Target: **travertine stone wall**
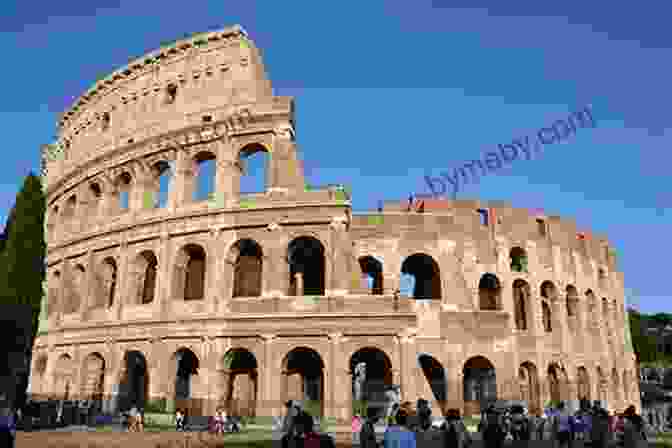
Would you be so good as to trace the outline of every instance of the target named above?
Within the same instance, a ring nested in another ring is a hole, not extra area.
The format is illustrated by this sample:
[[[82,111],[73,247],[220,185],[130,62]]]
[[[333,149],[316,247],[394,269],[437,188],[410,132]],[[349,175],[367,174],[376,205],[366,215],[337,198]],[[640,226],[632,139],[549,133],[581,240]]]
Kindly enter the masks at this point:
[[[448,391],[444,408],[473,406],[464,402],[465,364],[475,357],[484,357],[496,371],[497,395],[502,398],[533,396],[541,404],[551,398],[549,368],[561,379],[557,390],[562,398],[575,400],[588,390],[591,399],[604,398],[613,410],[640,401],[634,357],[624,350],[624,281],[605,237],[579,231],[573,221],[555,216],[543,216],[499,202],[446,201],[441,210],[409,213],[407,204],[388,205],[382,213],[352,215],[348,196],[331,188],[305,190],[295,137],[293,98],[273,96],[258,49],[239,26],[197,36],[149,54],[98,82],[61,119],[58,143],[44,148],[47,196],[48,330],[37,338],[31,382],[34,393],[90,395],[102,370],[102,386],[108,403],[115,402],[125,353],[138,350],[146,360],[149,398],[175,398],[176,353],[189,349],[198,361],[197,373],[190,377],[192,399],[204,402],[192,408],[211,413],[229,397],[255,415],[280,415],[284,399],[301,393],[302,383],[283,364],[295,350],[312,350],[322,363],[322,407],[324,414],[346,419],[352,413],[352,360],[365,350],[376,349],[389,370],[388,379],[401,386],[403,399],[435,398],[418,363],[418,356],[430,356],[442,366]],[[323,293],[311,297],[290,295],[291,284],[308,285],[313,279],[290,282],[290,246],[302,240],[299,252],[315,256],[306,263],[313,267],[323,253]],[[257,150],[267,153],[267,182],[263,192],[240,195],[241,157]],[[193,201],[195,163],[205,157],[216,159],[215,192],[211,200]],[[169,162],[173,168],[167,207],[146,206],[145,198],[157,192],[158,165]],[[365,256],[375,260],[383,289],[374,295],[363,278],[360,261]],[[248,351],[256,366],[237,370],[226,367],[225,356],[238,351]],[[486,292],[496,307],[480,309],[481,281],[487,273],[494,275],[498,287]],[[397,293],[404,271],[419,279],[416,298]],[[526,270],[512,267],[512,254],[518,251],[526,256]],[[155,260],[151,292],[146,294],[149,260]],[[526,285],[522,308],[515,305],[514,296],[521,294],[515,285]],[[120,192],[129,192],[129,208],[120,208]],[[479,209],[494,217],[487,226],[480,223]],[[587,380],[579,385],[579,368],[585,369]],[[259,250],[246,253],[251,241]]]

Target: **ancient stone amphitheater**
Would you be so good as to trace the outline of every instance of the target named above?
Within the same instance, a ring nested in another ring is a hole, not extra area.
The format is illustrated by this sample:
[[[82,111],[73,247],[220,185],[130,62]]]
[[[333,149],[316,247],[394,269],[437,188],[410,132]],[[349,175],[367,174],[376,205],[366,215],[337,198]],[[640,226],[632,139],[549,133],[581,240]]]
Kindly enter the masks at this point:
[[[274,96],[258,49],[239,25],[170,43],[97,81],[60,119],[58,141],[43,147],[43,173],[47,195],[48,275],[44,326],[34,348],[30,390],[36,396],[98,399],[109,412],[159,399],[209,416],[220,403],[244,415],[280,415],[286,399],[306,399],[320,414],[347,420],[353,411],[352,389],[354,365],[367,363],[367,398],[380,405],[386,385],[399,384],[403,400],[430,399],[436,408],[458,407],[471,415],[488,399],[527,399],[534,411],[552,399],[603,399],[614,410],[639,401],[635,358],[626,350],[623,275],[617,271],[615,255],[605,238],[579,231],[573,221],[500,204],[445,200],[390,204],[373,214],[351,214],[350,193],[337,186],[307,189],[295,138],[294,98]],[[262,152],[267,165],[264,191],[244,195],[239,189],[247,157]],[[199,186],[203,163],[214,163],[214,175],[205,192]],[[161,200],[161,183],[168,178],[167,196]]]

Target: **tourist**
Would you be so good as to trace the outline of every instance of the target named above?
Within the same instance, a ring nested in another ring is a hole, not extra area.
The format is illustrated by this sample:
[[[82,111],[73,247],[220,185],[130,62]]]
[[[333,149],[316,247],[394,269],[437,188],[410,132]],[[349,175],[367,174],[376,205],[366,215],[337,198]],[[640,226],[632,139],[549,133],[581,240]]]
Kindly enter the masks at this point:
[[[592,416],[591,429],[590,434],[591,446],[594,448],[605,448],[609,445],[610,441],[609,418],[608,412],[600,407],[594,405]]]
[[[362,448],[377,448],[377,443],[375,429],[375,424],[378,420],[378,416],[377,409],[372,407],[368,407],[367,412],[367,417],[361,428],[359,436],[360,446]]]
[[[443,435],[445,448],[468,448],[472,443],[472,438],[461,417],[459,409],[449,409],[446,414],[446,418],[441,428]]]
[[[214,420],[214,425],[213,432],[216,434],[222,434],[225,432],[225,428],[226,420],[223,408],[219,407],[221,408],[217,408]]]
[[[483,417],[480,423],[482,439],[486,448],[500,448],[502,447],[507,434],[504,428],[504,425],[501,414],[495,409],[494,405],[490,405],[486,410],[484,419]]]
[[[427,400],[422,398],[418,399],[416,407],[417,419],[415,423],[415,428],[413,428],[416,432],[421,431],[428,431],[431,427],[432,421],[431,414],[432,416],[432,411]]]
[[[408,422],[408,415],[406,411],[402,409],[396,414],[396,424],[388,426],[384,435],[384,448],[416,448],[416,440],[415,433],[409,430],[407,426]]]
[[[511,435],[514,440],[530,440],[530,422],[523,406],[519,405],[515,405],[511,407],[510,426]]]
[[[641,416],[637,415],[635,406],[631,405],[625,411],[623,415],[623,435],[622,439],[624,448],[638,448],[647,446],[648,442],[647,443],[646,427],[645,423]]]
[[[11,407],[7,394],[1,392],[0,397],[0,447],[14,447],[16,431],[15,422],[13,418]]]
[[[176,427],[176,431],[184,431],[184,414],[181,409],[177,409],[176,414],[175,421]]]
[[[569,447],[573,439],[572,426],[572,421],[571,416],[565,405],[565,401],[560,401],[553,416],[552,427],[553,439],[558,441],[558,445],[560,448]]]

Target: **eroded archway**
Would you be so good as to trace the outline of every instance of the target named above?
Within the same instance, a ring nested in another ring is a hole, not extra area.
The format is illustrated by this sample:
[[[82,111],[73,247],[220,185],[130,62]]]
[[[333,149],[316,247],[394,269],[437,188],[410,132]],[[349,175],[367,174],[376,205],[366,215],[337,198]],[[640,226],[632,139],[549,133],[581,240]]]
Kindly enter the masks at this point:
[[[104,391],[105,361],[103,357],[100,353],[95,352],[90,354],[85,358],[82,370],[81,386],[81,394],[84,399],[93,401],[93,409],[97,411],[101,410],[103,405]]]
[[[118,411],[125,411],[134,407],[143,409],[148,396],[149,386],[149,378],[146,358],[142,352],[135,350],[125,352],[120,372],[119,384]]]
[[[392,371],[392,364],[387,354],[378,348],[370,347],[363,347],[351,356],[349,364],[352,381],[352,396],[353,410],[354,414],[364,415],[366,411],[366,407],[371,407],[377,410],[377,416],[383,417],[386,404],[386,392],[393,382]],[[359,401],[355,400],[355,377],[358,370],[357,366],[363,364],[365,364],[365,380],[362,390],[363,400]]]
[[[260,246],[256,241],[249,239],[241,239],[234,244],[228,259],[233,263],[233,297],[260,297],[262,290],[263,254]]]
[[[365,290],[370,294],[375,295],[379,295],[383,294],[383,267],[381,262],[376,258],[372,256],[363,256],[358,259],[361,272],[361,277],[362,283],[360,286],[361,289]]]
[[[198,357],[189,348],[181,348],[173,355],[173,359],[176,369],[174,387],[174,398],[176,408],[186,410],[188,415],[199,415],[202,410],[202,402],[193,397],[193,376],[198,375],[199,363]]]
[[[308,347],[297,347],[292,350],[285,356],[282,366],[282,402],[289,400],[301,400],[304,404],[304,408],[310,409],[311,415],[324,416],[324,363],[318,352]]]
[[[442,291],[440,269],[437,262],[431,256],[420,253],[416,253],[406,258],[402,264],[401,271],[401,275],[409,275],[414,278],[413,291],[413,299],[435,299],[440,300],[442,297]]]
[[[478,285],[479,291],[479,310],[502,310],[501,295],[501,285],[499,280],[496,275],[489,273],[485,273],[481,278]]]
[[[533,362],[526,361],[519,366],[519,379],[521,400],[525,401],[528,406],[529,413],[535,415],[541,415],[540,394],[540,387],[538,371],[536,366]]]
[[[446,372],[441,363],[432,356],[426,353],[422,353],[418,355],[418,365],[422,370],[426,380],[429,385],[433,395],[443,414],[445,414],[445,412],[448,394],[448,385]]]
[[[256,415],[256,405],[258,390],[258,364],[255,356],[248,350],[241,348],[235,348],[228,351],[223,358],[223,367],[221,377],[224,385],[223,394],[219,399],[218,405],[223,406],[230,415],[235,415],[252,417]]]
[[[486,358],[482,356],[475,356],[467,360],[464,365],[463,372],[464,404],[464,415],[477,415],[491,403],[497,399],[497,389],[496,372],[493,364]]]
[[[303,236],[292,240],[288,247],[288,261],[290,269],[289,296],[304,296],[308,295],[319,296],[325,296],[325,251],[324,247],[320,241],[313,237],[307,237]]]

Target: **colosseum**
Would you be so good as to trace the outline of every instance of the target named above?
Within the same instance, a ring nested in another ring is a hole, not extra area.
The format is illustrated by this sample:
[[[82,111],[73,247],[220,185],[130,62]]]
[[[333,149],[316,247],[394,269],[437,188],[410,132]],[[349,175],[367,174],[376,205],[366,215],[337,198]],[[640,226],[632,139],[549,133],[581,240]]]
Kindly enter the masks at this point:
[[[396,385],[403,401],[428,398],[436,409],[459,408],[474,415],[486,399],[525,399],[534,413],[550,400],[601,399],[612,410],[640,404],[635,357],[626,347],[623,275],[617,271],[615,253],[605,238],[580,229],[570,220],[496,202],[436,200],[390,202],[373,213],[351,213],[350,191],[338,185],[305,188],[303,165],[295,139],[294,98],[275,96],[258,49],[239,25],[171,42],[101,79],[59,117],[57,141],[42,147],[44,185],[48,201],[46,228],[48,246],[43,325],[33,350],[30,391],[36,397],[95,400],[109,413],[162,400],[169,411],[183,405],[195,414],[211,415],[219,404],[243,416],[279,416],[287,399],[305,400],[321,415],[347,422],[354,412],[353,383],[357,364],[366,363],[366,400],[382,408],[382,396]],[[247,158],[259,155],[266,161],[264,191],[241,193]],[[202,180],[204,163],[214,167],[211,178]]]

